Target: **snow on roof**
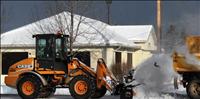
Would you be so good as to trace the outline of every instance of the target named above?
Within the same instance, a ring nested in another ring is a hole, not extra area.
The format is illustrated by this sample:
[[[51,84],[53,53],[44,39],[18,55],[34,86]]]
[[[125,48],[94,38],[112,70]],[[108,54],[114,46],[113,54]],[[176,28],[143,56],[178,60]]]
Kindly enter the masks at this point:
[[[81,24],[80,23],[79,34],[81,36],[77,36],[77,38],[74,44],[78,46],[79,45],[88,45],[86,46],[93,45],[102,45],[119,46],[134,47],[139,48],[132,42],[131,44],[129,40],[134,40],[132,39],[139,40],[144,40],[148,37],[150,29],[153,26],[148,25],[138,26],[111,26],[107,24],[100,21],[85,17],[84,16],[74,15],[74,27],[77,27],[79,23],[80,17],[83,20]],[[65,33],[65,34],[69,34],[68,32],[69,26],[68,22],[70,22],[70,13],[68,12],[63,12],[45,19],[40,20],[36,22],[7,32],[2,34],[1,37],[1,46],[5,47],[26,46],[33,46],[35,45],[35,41],[32,37],[32,35],[36,34],[53,33],[57,33],[60,29],[59,30],[59,26],[63,26],[62,28]]]
[[[128,40],[136,42],[143,42],[147,41],[150,34],[152,30],[153,29],[154,29],[152,25],[119,25],[115,26],[108,26],[108,28],[112,30],[117,33],[117,34],[127,38]]]

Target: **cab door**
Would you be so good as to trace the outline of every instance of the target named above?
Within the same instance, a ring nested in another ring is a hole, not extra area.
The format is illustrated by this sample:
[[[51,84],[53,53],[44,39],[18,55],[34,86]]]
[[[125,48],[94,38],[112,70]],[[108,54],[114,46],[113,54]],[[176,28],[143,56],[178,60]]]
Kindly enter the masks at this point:
[[[68,67],[67,66],[68,63],[67,58],[66,52],[67,53],[66,49],[67,51],[66,47],[67,49],[65,39],[64,37],[57,36],[55,39],[55,64],[54,69],[60,71],[61,70],[67,72]]]
[[[50,35],[46,36],[42,36],[36,37],[36,57],[37,61],[39,64],[39,68],[50,69],[54,69],[54,60],[55,62],[54,58],[55,60],[54,56],[55,58],[55,53],[54,48],[55,50],[54,38],[52,34],[52,36]]]

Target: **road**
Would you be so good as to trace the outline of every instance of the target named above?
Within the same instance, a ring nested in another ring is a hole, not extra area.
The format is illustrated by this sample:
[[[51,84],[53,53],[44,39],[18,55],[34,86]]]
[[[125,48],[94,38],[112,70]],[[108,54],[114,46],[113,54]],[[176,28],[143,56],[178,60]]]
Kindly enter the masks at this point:
[[[57,96],[53,96],[47,99],[73,99],[71,96],[67,95],[55,95]],[[17,95],[1,95],[1,99],[22,99]],[[105,97],[101,98],[102,99],[119,99],[119,96],[103,96]]]
[[[134,96],[133,99],[189,99],[184,88],[178,88],[180,89],[174,92],[173,90],[169,92],[162,93],[162,94],[158,96],[159,95],[151,95],[150,97],[145,95],[146,96],[142,95],[142,91],[141,94],[139,91],[137,95],[138,96]],[[69,91],[70,90],[66,89],[60,88],[62,89],[57,89],[55,93],[57,95],[52,96],[49,98],[47,99],[73,99],[70,95]],[[16,94],[2,94],[0,98],[3,99],[22,99],[17,95],[17,91],[15,89],[11,89],[16,92],[12,92]],[[119,96],[113,96],[107,95],[110,93],[106,93],[108,94],[101,98],[102,99],[120,99]]]
[[[185,95],[181,95],[179,94],[178,93],[176,97],[171,97],[174,95],[171,94],[170,96],[169,92],[167,95],[160,97],[151,97],[147,98],[147,96],[145,99],[190,99]],[[53,96],[47,99],[73,99],[71,96],[67,95],[56,95],[54,96]],[[16,95],[10,95],[12,94],[8,95],[1,95],[1,99],[21,99],[18,95],[14,94]],[[102,99],[120,99],[119,96],[103,96],[105,97],[101,98]],[[132,98],[134,99],[144,99],[144,96],[143,98],[142,97],[138,98],[140,97],[136,97]]]

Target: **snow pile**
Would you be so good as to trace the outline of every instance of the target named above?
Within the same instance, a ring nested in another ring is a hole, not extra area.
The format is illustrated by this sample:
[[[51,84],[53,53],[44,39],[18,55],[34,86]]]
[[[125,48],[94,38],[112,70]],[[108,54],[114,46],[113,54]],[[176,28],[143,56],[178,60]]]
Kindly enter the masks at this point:
[[[162,93],[168,90],[170,90],[172,89],[168,86],[171,86],[173,81],[174,76],[176,76],[176,74],[173,69],[172,62],[172,58],[167,54],[154,54],[154,55],[145,61],[137,67],[134,76],[135,78],[138,83],[142,84],[141,86],[137,87],[136,92],[137,92],[137,96],[139,99],[143,99],[147,98],[150,99],[152,96],[152,99],[154,99],[157,97],[159,97],[159,99],[170,99],[173,97],[165,95],[163,96],[162,97]]]

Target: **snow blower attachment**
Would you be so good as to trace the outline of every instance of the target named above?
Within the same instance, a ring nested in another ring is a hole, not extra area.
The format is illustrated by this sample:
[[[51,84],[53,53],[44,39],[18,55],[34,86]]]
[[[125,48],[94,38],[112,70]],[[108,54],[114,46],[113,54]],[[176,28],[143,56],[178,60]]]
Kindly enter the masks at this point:
[[[136,95],[136,91],[135,93],[134,88],[142,84],[133,84],[133,81],[135,81],[134,77],[133,79],[134,70],[130,70],[132,71],[129,71],[129,73],[123,76],[123,81],[121,85],[124,85],[120,88],[122,88],[120,94],[120,99],[132,99],[134,95],[135,97]]]
[[[117,81],[117,80],[114,76],[112,72],[108,69],[103,59],[101,57],[98,61],[97,72],[97,78],[105,77],[103,79],[103,81],[99,79],[100,81],[105,82],[106,86],[106,88],[110,91],[112,95],[120,95],[120,99],[132,99],[135,94],[134,90],[132,89],[135,87],[141,85],[139,84],[133,85],[133,83],[132,82],[136,79],[133,79],[133,72],[131,71],[126,75],[124,75],[123,80],[123,82],[121,82]]]
[[[37,34],[37,35],[32,36],[36,38],[36,58],[30,58],[24,59],[10,66],[8,73],[8,76],[5,77],[5,83],[6,85],[17,89],[19,96],[24,99],[45,98],[50,96],[55,93],[56,88],[69,88],[70,93],[73,98],[78,99],[99,98],[105,95],[107,90],[111,92],[112,95],[120,95],[121,99],[132,99],[134,93],[133,88],[138,85],[133,85],[129,84],[133,81],[132,75],[129,75],[124,78],[125,79],[123,83],[119,83],[113,75],[112,73],[107,67],[103,59],[102,58],[98,59],[97,64],[97,68],[96,72],[88,66],[87,66],[79,60],[68,55],[68,50],[67,46],[68,40],[68,35],[56,34]]]

